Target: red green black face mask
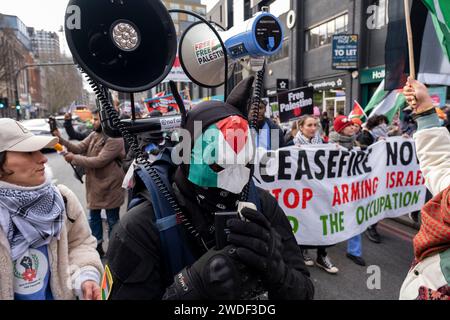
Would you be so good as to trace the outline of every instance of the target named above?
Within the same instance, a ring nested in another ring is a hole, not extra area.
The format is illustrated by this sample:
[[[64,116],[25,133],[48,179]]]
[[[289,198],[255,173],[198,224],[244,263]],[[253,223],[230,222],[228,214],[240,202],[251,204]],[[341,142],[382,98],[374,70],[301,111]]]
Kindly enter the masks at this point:
[[[236,115],[231,115],[209,126],[194,142],[190,160],[188,179],[193,183],[202,187],[209,187],[218,188],[236,194],[240,193],[248,182],[250,178],[249,162],[253,159],[254,152],[254,148],[248,123],[243,117]]]

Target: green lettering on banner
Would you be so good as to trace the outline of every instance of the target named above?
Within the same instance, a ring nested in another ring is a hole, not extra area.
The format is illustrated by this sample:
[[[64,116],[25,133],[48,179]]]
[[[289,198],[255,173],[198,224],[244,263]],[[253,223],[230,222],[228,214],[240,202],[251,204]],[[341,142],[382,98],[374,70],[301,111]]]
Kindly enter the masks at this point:
[[[344,229],[344,213],[345,212],[341,211],[336,213],[332,213],[328,215],[324,215],[320,216],[320,220],[322,221],[323,233],[324,236],[328,235],[328,226],[330,234],[332,234],[343,231]],[[328,224],[328,220],[329,222],[329,227]]]
[[[387,195],[386,197],[385,212],[387,208],[390,210],[392,210],[391,200],[390,199],[390,195]]]
[[[361,225],[363,223],[364,219],[365,211],[363,206],[359,206],[356,211],[356,216],[358,225]]]
[[[410,205],[412,195],[411,192],[408,192],[404,195],[403,200],[403,207],[409,206],[409,203]]]
[[[339,213],[339,225],[340,231],[344,231],[345,228],[344,227],[345,223],[344,225],[344,212],[342,211],[340,212]]]
[[[391,195],[394,197],[394,209],[397,210],[397,201],[398,193],[395,193]]]
[[[386,197],[382,197],[380,200],[380,213],[385,210],[384,205],[385,205]]]
[[[411,203],[411,205],[414,205],[418,203],[420,194],[420,191],[415,191],[417,192],[414,192]]]
[[[294,234],[298,231],[299,225],[298,219],[292,216],[287,216],[288,221],[291,223],[292,229]]]
[[[327,222],[328,216],[326,215],[322,215],[321,217],[320,215],[321,222],[322,220],[323,230],[323,235],[326,236],[327,234]]]
[[[333,234],[339,231],[338,218],[338,213],[333,213],[335,214],[330,214],[330,228],[331,234]]]

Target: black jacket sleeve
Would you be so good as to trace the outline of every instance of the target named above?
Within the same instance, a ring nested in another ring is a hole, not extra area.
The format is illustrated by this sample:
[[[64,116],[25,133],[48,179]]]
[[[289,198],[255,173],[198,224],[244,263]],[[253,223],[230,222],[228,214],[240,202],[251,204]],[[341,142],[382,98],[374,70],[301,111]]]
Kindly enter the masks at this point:
[[[152,204],[148,201],[145,202],[131,209],[118,223],[111,236],[107,257],[107,264],[111,271],[113,279],[113,283],[110,296],[111,300],[129,300],[127,299],[140,300],[161,299],[165,291],[167,284],[167,276],[164,271],[164,263],[161,257],[159,234],[152,220],[153,214]]]
[[[89,134],[83,134],[78,132],[74,129],[72,124],[72,120],[65,120],[64,123],[64,127],[68,135],[71,140],[76,140],[81,141],[85,139]]]
[[[292,231],[292,228],[285,214],[275,199],[266,190],[258,189],[264,213],[271,223],[272,227],[275,228],[282,238],[284,247],[283,252],[283,258],[287,268],[286,277],[283,286],[275,292],[269,290],[269,299],[282,300],[288,299],[299,300],[313,299],[314,293],[314,287],[312,282],[309,277],[310,275],[306,267],[299,247]]]

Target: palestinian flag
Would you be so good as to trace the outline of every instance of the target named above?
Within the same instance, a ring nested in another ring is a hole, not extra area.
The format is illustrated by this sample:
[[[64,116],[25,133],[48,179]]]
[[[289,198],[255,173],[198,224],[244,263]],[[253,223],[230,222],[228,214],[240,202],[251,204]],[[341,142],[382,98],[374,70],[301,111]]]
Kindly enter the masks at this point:
[[[419,81],[428,85],[441,85],[450,86],[450,59],[448,54],[446,51],[437,49],[442,45],[442,41],[439,38],[439,31],[436,30],[432,15],[433,14],[427,12],[428,16],[423,35],[420,55],[414,59],[419,59],[420,65],[418,76]],[[417,46],[415,42],[413,46]]]
[[[112,288],[113,282],[112,276],[108,265],[106,265],[105,268],[101,283],[101,294],[102,300],[108,300]]]
[[[419,81],[428,85],[450,85],[450,68],[449,55],[450,41],[449,32],[450,0],[412,0],[410,9],[411,23],[413,39],[415,69],[418,73],[417,78]],[[386,67],[385,90],[389,91],[403,88],[409,71],[409,59],[406,29],[404,1],[389,1],[388,10],[389,20],[385,48],[385,63]],[[436,49],[441,45],[445,50]]]
[[[230,116],[208,127],[206,131],[195,140],[193,149],[191,153],[191,159],[188,178],[194,184],[204,187],[211,187],[218,188],[229,191],[233,193],[238,193],[242,190],[237,177],[245,180],[247,172],[249,179],[250,170],[245,167],[253,157],[254,149],[251,136],[251,132],[247,121],[241,117],[237,116]]]
[[[376,114],[382,114],[386,116],[389,120],[390,123],[398,111],[402,110],[405,105],[406,101],[401,89],[389,91],[384,91],[384,79],[375,92],[368,104],[364,110],[366,114],[370,117]]]
[[[423,2],[428,9],[431,15],[433,23],[435,29],[440,43],[449,60],[450,60],[450,0],[423,0]]]
[[[367,116],[360,104],[355,100],[354,102],[353,109],[348,116],[350,119],[354,118],[358,118],[361,119],[364,117],[368,118],[367,117]]]

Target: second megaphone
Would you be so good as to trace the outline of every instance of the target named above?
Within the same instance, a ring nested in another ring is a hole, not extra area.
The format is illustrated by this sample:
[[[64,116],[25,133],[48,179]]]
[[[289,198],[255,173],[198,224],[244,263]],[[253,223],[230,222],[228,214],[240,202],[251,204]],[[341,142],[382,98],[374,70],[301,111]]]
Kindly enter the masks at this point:
[[[180,59],[183,69],[188,77],[194,82],[201,86],[208,87],[217,87],[223,84],[225,80],[224,77],[225,66],[224,59],[224,51],[219,40],[209,26],[204,23],[200,22],[192,25],[185,31],[180,41],[179,53]],[[282,46],[283,32],[281,21],[270,13],[264,12],[260,12],[250,19],[239,25],[238,25],[227,31],[219,31],[219,35],[225,46],[227,55],[232,59],[237,59],[249,56],[252,57],[261,57],[273,55],[278,52]]]

